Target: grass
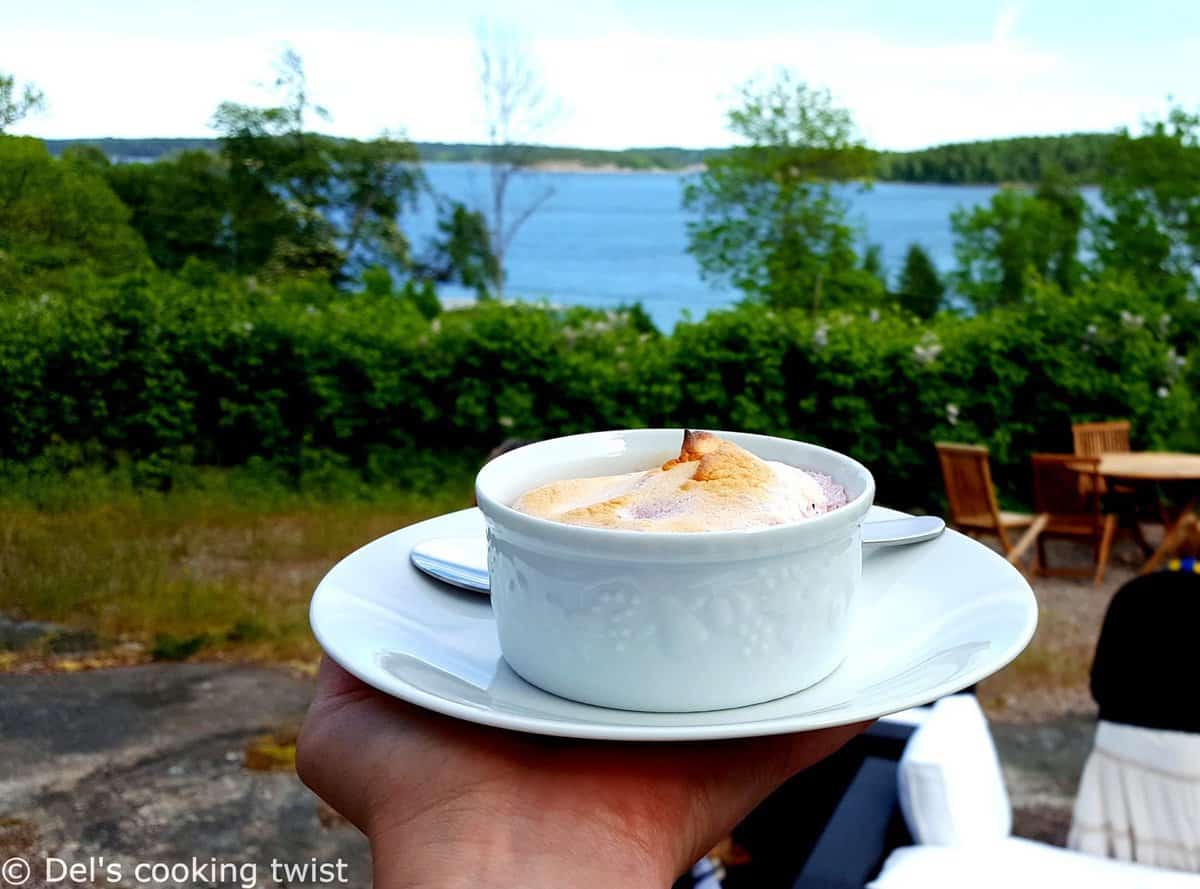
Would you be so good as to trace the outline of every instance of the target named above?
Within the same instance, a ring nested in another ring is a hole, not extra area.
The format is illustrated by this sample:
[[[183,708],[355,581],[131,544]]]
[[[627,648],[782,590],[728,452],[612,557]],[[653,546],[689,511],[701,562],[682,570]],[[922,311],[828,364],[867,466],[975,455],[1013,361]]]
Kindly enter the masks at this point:
[[[469,504],[469,484],[465,479],[433,493],[349,486],[352,493],[297,489],[235,471],[193,470],[186,484],[165,493],[139,489],[120,473],[76,470],[14,477],[0,483],[0,613],[23,619],[44,620],[94,632],[102,642],[138,642],[159,659],[183,659],[201,651],[275,660],[308,660],[318,651],[307,626],[307,602],[316,583],[335,561],[374,537],[426,517]]]

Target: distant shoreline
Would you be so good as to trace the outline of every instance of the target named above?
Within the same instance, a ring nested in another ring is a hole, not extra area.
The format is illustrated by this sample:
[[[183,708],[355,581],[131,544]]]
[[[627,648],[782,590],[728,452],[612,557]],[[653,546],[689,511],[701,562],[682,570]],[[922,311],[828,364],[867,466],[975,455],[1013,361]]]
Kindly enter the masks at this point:
[[[1023,137],[941,145],[912,151],[878,151],[874,180],[879,182],[955,186],[1013,186],[1037,181],[1051,168],[1077,185],[1097,182],[1104,177],[1108,149],[1117,135],[1110,133],[1078,133],[1066,135]],[[692,149],[666,146],[617,150],[586,149],[561,146],[530,145],[517,147],[533,170],[548,173],[587,174],[647,173],[685,175],[702,171],[707,161],[725,154],[729,148]],[[120,161],[151,162],[184,150],[216,151],[218,140],[210,138],[85,138],[42,140],[55,156],[71,146],[86,145],[99,149],[111,159]],[[492,146],[472,143],[412,142],[421,163],[486,164]]]

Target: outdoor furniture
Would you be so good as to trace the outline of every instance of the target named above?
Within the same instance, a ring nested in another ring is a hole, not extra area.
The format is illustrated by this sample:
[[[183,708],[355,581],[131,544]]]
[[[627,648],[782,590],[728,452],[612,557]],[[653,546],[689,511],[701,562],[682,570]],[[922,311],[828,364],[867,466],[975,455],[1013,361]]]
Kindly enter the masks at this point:
[[[1033,572],[1053,576],[1093,576],[1096,584],[1102,583],[1118,524],[1117,515],[1103,512],[1098,470],[1102,458],[1057,454],[1034,454],[1032,458],[1034,497],[1037,519],[1012,552],[1008,560],[1016,562],[1031,544],[1037,544]],[[1048,564],[1045,542],[1049,538],[1068,539],[1092,543],[1096,549],[1094,569],[1053,568]]]
[[[1131,422],[1125,420],[1114,421],[1079,423],[1072,425],[1074,453],[1081,456],[1099,456],[1112,453],[1126,453],[1131,450],[1130,441]]]
[[[986,447],[973,445],[940,442],[935,445],[938,454],[950,512],[950,525],[972,536],[988,533],[998,535],[1004,554],[1009,554],[1014,547],[1009,533],[1028,527],[1034,522],[1034,516],[1024,513],[1002,511],[999,507],[990,472],[989,453]]]
[[[1200,499],[1200,454],[1146,451],[1142,452],[1118,453],[1101,455],[1097,472],[1112,484],[1141,485],[1173,485],[1186,486],[1191,489],[1189,498],[1176,519],[1165,523],[1166,531],[1163,542],[1144,565],[1143,573],[1156,570],[1170,553],[1173,539],[1177,538],[1180,522],[1193,513]]]
[[[1106,454],[1127,453],[1131,451],[1130,435],[1131,431],[1131,423],[1127,420],[1078,423],[1072,425],[1073,448],[1076,455],[1083,456],[1102,456]],[[1131,494],[1133,489],[1127,487],[1117,489],[1119,493]],[[1102,477],[1100,483],[1102,492],[1107,492],[1109,488]],[[1144,543],[1138,531],[1139,545]],[[1151,550],[1145,549],[1147,556]]]

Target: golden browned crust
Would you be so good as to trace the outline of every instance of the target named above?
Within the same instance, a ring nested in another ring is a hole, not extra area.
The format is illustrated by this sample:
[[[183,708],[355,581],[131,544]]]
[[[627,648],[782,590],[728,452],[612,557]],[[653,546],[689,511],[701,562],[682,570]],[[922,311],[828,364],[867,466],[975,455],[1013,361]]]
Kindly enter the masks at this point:
[[[678,500],[680,493],[702,495],[712,508],[747,497],[762,496],[773,480],[772,470],[766,463],[738,446],[710,433],[686,430],[679,457],[667,461],[657,470],[650,470],[640,476],[623,476],[555,482],[526,493],[516,502],[516,508],[527,513],[568,523],[603,527],[626,526],[642,517],[651,520],[658,509]],[[669,521],[668,526],[675,530],[703,530],[704,518],[697,516],[682,515]]]
[[[698,483],[710,483],[709,489],[720,488],[748,492],[771,481],[771,470],[764,462],[740,447],[711,433],[685,430],[680,456],[665,463],[662,467],[664,471],[682,463],[691,462],[699,463],[689,482],[684,485],[684,489]]]

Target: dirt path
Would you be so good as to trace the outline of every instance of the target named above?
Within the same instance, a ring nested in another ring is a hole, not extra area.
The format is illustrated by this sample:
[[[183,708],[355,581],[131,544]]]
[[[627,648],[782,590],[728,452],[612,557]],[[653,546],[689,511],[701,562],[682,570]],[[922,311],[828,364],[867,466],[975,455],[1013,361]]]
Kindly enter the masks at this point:
[[[344,862],[345,886],[370,887],[370,872],[366,841],[351,826],[319,814],[317,801],[290,771],[251,771],[244,766],[244,750],[258,737],[298,725],[311,693],[311,682],[278,670],[244,665],[210,664],[157,664],[68,674],[1,675],[0,684],[0,860],[19,854],[34,863],[35,888],[46,856],[84,863],[94,856],[119,863],[127,876],[138,862],[190,862],[192,858],[239,864],[257,863],[257,886],[273,886],[269,862]],[[317,885],[314,880],[288,880],[290,886]],[[155,885],[208,885],[191,881]],[[94,885],[109,885],[102,876]]]

